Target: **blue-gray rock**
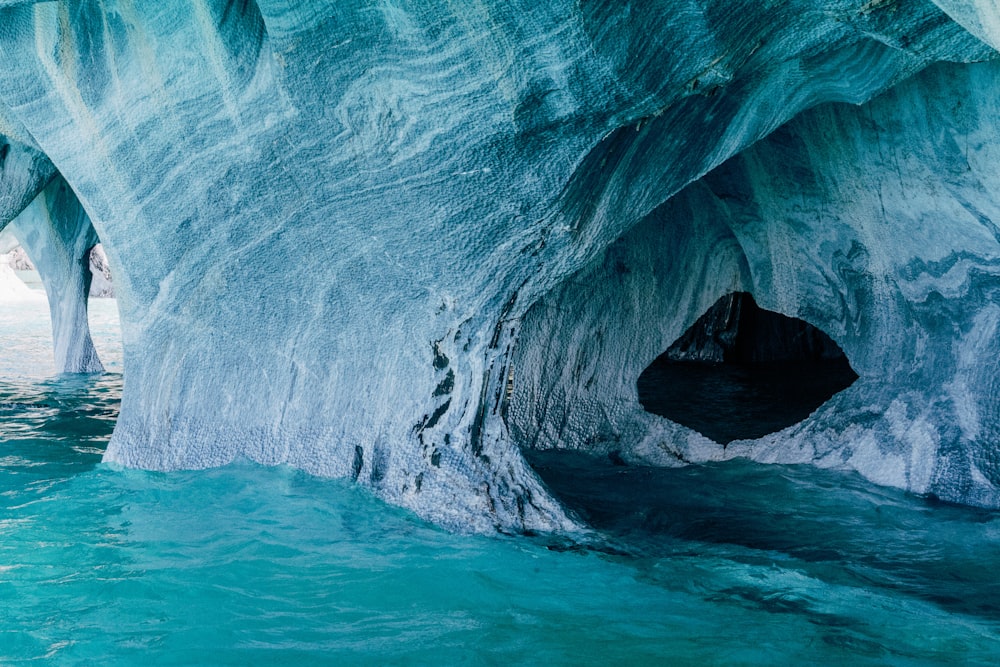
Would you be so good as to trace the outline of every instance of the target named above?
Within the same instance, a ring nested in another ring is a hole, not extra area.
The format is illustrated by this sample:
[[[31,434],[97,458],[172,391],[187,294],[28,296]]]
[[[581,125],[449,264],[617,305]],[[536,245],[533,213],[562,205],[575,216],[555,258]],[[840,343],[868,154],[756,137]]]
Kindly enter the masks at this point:
[[[663,465],[741,457],[764,461],[853,468],[874,481],[954,501],[994,507],[1000,505],[997,449],[1000,419],[994,359],[1000,357],[1000,183],[996,149],[1000,128],[1000,63],[934,66],[863,106],[827,105],[808,111],[692,185],[651,214],[584,270],[538,302],[526,316],[513,362],[519,374],[508,413],[517,439],[537,448],[563,447],[601,453],[616,451],[630,462]],[[723,293],[750,290],[763,307],[803,319],[831,334],[847,354],[861,379],[796,426],[760,439],[719,445],[692,431],[642,410],[636,392],[637,376]]]
[[[55,367],[59,373],[98,373],[104,370],[93,344],[87,314],[87,305],[92,279],[89,253],[98,241],[96,233],[86,213],[67,183],[57,176],[42,192],[11,224],[15,235],[36,267],[46,291],[52,324]]]
[[[27,207],[56,175],[56,170],[49,159],[40,151],[0,134],[0,232]],[[4,129],[4,121],[2,109],[0,107],[0,129]]]
[[[505,418],[507,397],[521,394],[521,379],[543,371],[510,364],[527,309],[593,262],[683,188],[809,108],[829,102],[864,102],[937,61],[974,62],[994,57],[986,15],[923,0],[764,3],[753,0],[443,3],[430,0],[132,2],[84,0],[78,2],[4,3],[0,16],[0,118],[49,158],[79,197],[105,246],[117,282],[127,373],[121,415],[105,457],[128,465],[162,469],[219,465],[240,457],[356,479],[383,497],[450,527],[471,530],[571,529],[574,525],[523,461]],[[780,245],[751,256],[724,223],[681,222],[663,234],[693,247],[717,238],[720,266],[765,260]],[[757,280],[752,262],[738,275],[679,274],[682,309],[706,306],[735,281]],[[866,242],[867,257],[906,256],[912,246],[887,236]],[[754,290],[761,304],[791,309],[792,290],[766,295],[763,281]],[[891,292],[874,291],[871,308],[896,312]],[[573,394],[535,396],[572,413]],[[935,467],[946,450],[923,447],[924,465]],[[901,422],[922,430],[920,413],[905,410]],[[933,262],[950,255],[950,246],[917,256]],[[869,347],[844,345],[869,366]],[[823,232],[842,244],[848,233],[835,225]],[[587,288],[604,300],[612,286],[598,282]],[[872,328],[869,345],[891,344]],[[860,262],[847,248],[846,271]],[[823,310],[825,292],[815,292],[815,308]]]

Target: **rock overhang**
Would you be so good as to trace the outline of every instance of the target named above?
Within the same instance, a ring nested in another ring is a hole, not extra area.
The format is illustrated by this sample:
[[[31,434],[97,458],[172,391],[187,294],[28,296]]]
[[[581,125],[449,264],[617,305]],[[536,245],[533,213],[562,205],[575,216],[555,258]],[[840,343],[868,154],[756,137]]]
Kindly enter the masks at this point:
[[[587,267],[684,187],[806,109],[828,101],[863,102],[939,60],[989,60],[994,52],[928,2],[758,2],[488,3],[459,11],[431,2],[281,3],[200,3],[190,12],[170,2],[153,8],[91,3],[48,3],[4,9],[0,49],[15,66],[0,75],[3,115],[51,159],[83,202],[108,251],[119,285],[128,378],[120,421],[106,456],[131,465],[166,469],[220,464],[239,456],[357,479],[383,497],[450,526],[475,530],[557,528],[571,525],[520,458],[507,421],[508,406],[535,371],[514,357],[532,344],[521,331],[527,311]],[[736,231],[718,236],[719,264],[742,247],[744,264],[719,275],[717,289],[762,275]],[[572,391],[528,398],[572,413]],[[859,261],[847,247],[844,272]]]

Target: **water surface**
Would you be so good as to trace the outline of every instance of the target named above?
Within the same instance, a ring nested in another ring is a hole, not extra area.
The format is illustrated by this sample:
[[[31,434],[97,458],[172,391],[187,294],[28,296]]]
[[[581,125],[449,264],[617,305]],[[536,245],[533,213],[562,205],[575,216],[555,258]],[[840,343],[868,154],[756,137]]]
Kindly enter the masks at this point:
[[[493,538],[449,534],[342,481],[316,478],[285,467],[267,468],[244,462],[213,470],[164,474],[116,468],[100,463],[117,411],[123,377],[117,372],[83,378],[51,375],[44,309],[12,310],[0,305],[0,338],[4,345],[0,390],[0,664],[108,665],[511,664],[890,664],[993,663],[1000,652],[997,574],[1000,569],[1000,514],[949,506],[870,485],[856,476],[801,468],[739,463],[664,471],[617,467],[586,459],[554,455],[534,460],[557,493],[598,529],[585,546],[553,537]],[[109,369],[121,371],[121,343],[117,343],[112,308],[95,313],[95,334]]]

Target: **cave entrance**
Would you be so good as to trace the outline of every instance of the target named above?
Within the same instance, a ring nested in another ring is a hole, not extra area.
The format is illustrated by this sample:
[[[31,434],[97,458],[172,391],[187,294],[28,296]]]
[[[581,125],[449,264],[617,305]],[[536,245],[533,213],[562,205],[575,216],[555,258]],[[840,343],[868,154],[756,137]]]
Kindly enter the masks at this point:
[[[736,292],[722,297],[640,375],[637,385],[640,403],[646,411],[662,416],[697,431],[723,445],[738,439],[755,439],[800,422],[836,393],[850,386],[857,378],[844,353],[828,335],[804,321],[760,308],[748,292]]]

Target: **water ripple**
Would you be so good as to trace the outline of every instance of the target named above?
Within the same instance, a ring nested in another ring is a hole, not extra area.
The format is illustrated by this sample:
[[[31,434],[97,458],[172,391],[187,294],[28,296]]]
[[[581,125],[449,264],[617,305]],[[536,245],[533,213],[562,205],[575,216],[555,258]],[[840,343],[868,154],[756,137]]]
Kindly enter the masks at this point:
[[[994,575],[1000,565],[1000,513],[954,507],[870,485],[856,476],[799,467],[764,466],[737,462],[669,471],[623,468],[567,458],[536,461],[552,488],[604,534],[598,550],[562,544],[550,537],[490,539],[447,534],[343,481],[318,479],[296,470],[238,462],[221,469],[165,474],[124,469],[99,462],[117,413],[122,377],[113,375],[0,383],[0,402],[53,406],[5,414],[0,433],[0,664],[214,664],[574,664],[814,662],[864,664],[989,663],[1000,651],[1000,594]]]

